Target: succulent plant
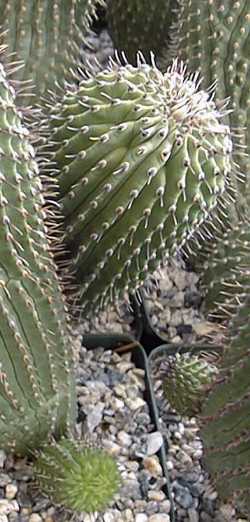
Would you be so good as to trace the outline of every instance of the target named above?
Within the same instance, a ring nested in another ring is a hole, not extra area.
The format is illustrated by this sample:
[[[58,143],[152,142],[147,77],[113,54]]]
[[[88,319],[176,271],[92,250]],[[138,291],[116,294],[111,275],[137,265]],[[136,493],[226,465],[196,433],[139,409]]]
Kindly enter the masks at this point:
[[[221,0],[212,0],[208,2],[200,2],[196,0],[181,1],[179,4],[178,19],[172,28],[172,51],[180,58],[184,60],[190,73],[200,71],[203,89],[215,83],[214,100],[219,108],[228,97],[228,119],[234,144],[233,159],[237,166],[238,174],[232,181],[231,190],[231,200],[235,203],[225,206],[221,206],[219,210],[219,222],[214,226],[209,225],[206,239],[193,244],[188,253],[189,261],[197,271],[201,273],[201,286],[204,292],[206,310],[216,314],[219,302],[219,315],[224,318],[229,305],[233,307],[237,300],[237,292],[242,293],[242,283],[238,280],[240,272],[238,262],[246,264],[245,254],[248,246],[242,242],[240,237],[236,238],[237,232],[245,240],[247,234],[248,212],[250,200],[250,107],[249,85],[250,75],[250,34],[249,30],[250,14],[250,0],[229,1]]]
[[[53,251],[57,247],[53,238],[56,219],[51,218],[51,205],[45,208],[41,182],[38,173],[38,166],[34,156],[34,150],[29,141],[29,133],[23,124],[22,117],[15,106],[15,92],[8,79],[1,63],[0,66],[0,144],[1,148],[0,169],[0,256],[1,260],[0,311],[0,352],[1,356],[0,391],[1,414],[0,419],[0,447],[25,454],[27,447],[35,447],[52,432],[56,436],[71,429],[75,418],[75,393],[73,383],[73,364],[72,341],[69,331],[66,308],[54,260]]]
[[[50,205],[45,206],[42,185],[29,133],[23,123],[22,115],[15,107],[15,92],[8,79],[1,63],[0,66],[0,144],[1,148],[0,169],[0,340],[0,448],[21,455],[32,455],[41,448],[34,466],[38,481],[55,502],[63,503],[66,508],[90,511],[104,508],[111,500],[119,485],[119,473],[113,459],[96,448],[87,449],[80,443],[64,439],[58,442],[48,442],[53,436],[57,440],[64,435],[72,437],[75,429],[76,411],[76,389],[74,375],[75,356],[73,350],[73,340],[68,323],[68,316],[60,280],[54,260],[54,255],[60,245],[54,234],[58,227],[58,214],[53,208],[53,195]],[[50,190],[46,179],[46,189]]]
[[[178,57],[185,61],[190,72],[200,72],[202,79],[202,87],[206,88],[215,82],[215,100],[219,105],[225,98],[229,98],[229,107],[231,111],[229,115],[230,125],[238,145],[235,149],[234,159],[239,165],[239,169],[246,177],[246,181],[237,185],[238,194],[241,190],[248,199],[247,206],[250,198],[249,176],[250,168],[250,80],[250,34],[249,30],[250,16],[250,9],[249,0],[213,0],[206,2],[195,0],[181,1],[177,22],[173,34],[176,42],[175,47]],[[239,205],[239,193],[236,204]]]
[[[66,79],[71,79],[76,72],[81,60],[81,48],[84,37],[89,29],[91,17],[95,14],[96,5],[103,3],[104,0],[0,0],[0,24],[2,32],[2,43],[7,44],[9,53],[14,53],[14,59],[19,61],[21,66],[17,68],[13,76],[16,80],[29,81],[31,85],[33,94],[40,95],[50,88],[55,89],[56,83],[63,84]],[[19,91],[18,102],[23,105],[33,102],[34,97],[28,95],[27,84],[24,95]]]
[[[115,46],[119,51],[124,52],[129,62],[136,65],[136,60],[137,52],[141,51],[147,60],[149,60],[151,51],[157,55],[163,44],[167,45],[168,32],[172,19],[173,10],[171,6],[172,0],[109,0],[108,5],[108,23],[112,38]]]
[[[201,435],[204,446],[204,455],[205,463],[215,483],[218,492],[223,500],[231,499],[244,515],[249,516],[250,512],[249,494],[250,490],[249,456],[250,452],[250,382],[249,378],[250,372],[249,344],[250,334],[250,295],[249,286],[246,290],[247,296],[238,309],[237,313],[233,318],[229,327],[228,338],[219,366],[219,375],[217,380],[204,403],[200,417],[201,429]]]
[[[117,464],[113,457],[101,449],[86,447],[72,440],[62,439],[59,444],[53,443],[43,447],[39,453],[34,465],[37,480],[42,490],[57,503],[65,505],[73,511],[90,513],[98,511],[103,511],[114,497],[120,486],[120,474],[118,470]]]
[[[213,216],[221,222],[225,194],[238,190],[236,208],[224,211],[235,219],[223,240],[223,253],[215,246],[212,269],[208,267],[203,279],[218,275],[217,283],[231,288],[237,268],[239,272],[236,291],[225,307],[232,309],[237,299],[238,311],[231,324],[228,344],[221,357],[219,371],[198,358],[178,357],[168,365],[165,389],[169,402],[182,413],[195,412],[201,407],[200,421],[206,462],[222,498],[233,498],[244,514],[249,515],[250,476],[249,471],[250,434],[249,401],[249,345],[250,333],[249,308],[248,217],[238,224],[239,210],[248,208],[249,198],[249,176],[240,188],[233,170],[249,173],[250,106],[249,101],[249,0],[179,1],[179,19],[171,35],[179,58],[184,59],[192,75],[188,75],[181,61],[177,61],[162,75],[153,62],[148,66],[140,53],[136,57],[137,67],[111,61],[108,69],[93,76],[89,73],[75,85],[67,82],[77,75],[82,39],[89,27],[89,18],[101,0],[0,0],[0,23],[5,30],[1,39],[25,66],[12,66],[12,79],[18,83],[22,80],[33,83],[37,102],[45,91],[64,89],[45,105],[47,131],[43,145],[48,152],[41,177],[29,134],[16,104],[29,104],[32,98],[22,93],[17,96],[0,64],[0,356],[0,446],[6,450],[21,454],[31,454],[40,448],[35,465],[39,483],[54,501],[76,511],[91,512],[104,509],[118,490],[120,479],[116,463],[110,456],[95,448],[86,448],[73,440],[76,411],[73,344],[63,292],[63,283],[55,262],[59,255],[60,263],[66,246],[72,259],[72,267],[81,289],[77,304],[83,313],[90,315],[122,297],[125,291],[134,292],[160,263],[185,245],[196,233],[202,237],[205,222],[214,229]],[[157,13],[146,0],[137,1],[127,27],[132,40],[133,29],[144,23],[139,45],[148,57],[149,48],[158,54],[164,29],[157,17],[157,31],[154,30]],[[165,30],[164,41],[169,38],[168,30],[173,18],[172,1],[161,1]],[[110,15],[118,10],[124,30],[123,15],[130,16],[128,0],[114,4],[110,1]],[[57,210],[60,205],[63,213],[65,248],[59,240],[62,218]],[[135,50],[122,44],[116,44],[133,58]],[[231,113],[224,110],[226,96],[230,98]],[[211,389],[208,398],[201,406],[201,398]],[[208,299],[215,298],[211,284]],[[201,91],[197,70],[203,78]],[[239,145],[232,150],[232,137]],[[247,154],[240,154],[240,147],[246,148]],[[59,441],[63,434],[71,438]],[[216,80],[214,92],[210,86]]]
[[[207,92],[198,90],[197,77],[187,77],[181,64],[176,63],[163,75],[154,64],[148,65],[142,61],[135,67],[111,62],[109,68],[93,77],[83,78],[78,89],[73,87],[56,101],[53,98],[49,114],[50,138],[50,159],[55,166],[58,179],[65,230],[65,241],[73,256],[73,268],[81,288],[80,302],[84,313],[97,311],[108,303],[120,298],[126,290],[135,291],[151,271],[158,267],[164,255],[173,255],[203,222],[212,214],[232,175],[231,142],[229,130]]]
[[[200,412],[202,399],[210,388],[218,373],[217,367],[208,357],[205,353],[199,356],[195,355],[177,353],[175,356],[168,356],[161,371],[162,373],[164,394],[171,407],[176,410],[179,414],[184,415],[192,416]]]
[[[223,319],[228,319],[236,311],[239,304],[245,297],[246,286],[250,283],[250,267],[249,263],[250,255],[250,222],[245,215],[244,218],[234,225],[234,223],[225,231],[216,233],[216,241],[207,242],[206,246],[202,248],[199,261],[197,268],[200,274],[200,286],[204,296],[204,302],[203,307],[211,316]]]

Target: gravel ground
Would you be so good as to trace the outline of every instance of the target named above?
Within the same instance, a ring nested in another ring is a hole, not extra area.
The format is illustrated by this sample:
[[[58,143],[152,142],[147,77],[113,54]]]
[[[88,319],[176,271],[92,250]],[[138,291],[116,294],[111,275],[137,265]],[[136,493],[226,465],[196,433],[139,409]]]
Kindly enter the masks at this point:
[[[121,355],[101,348],[89,352],[82,347],[77,371],[78,419],[76,427],[79,437],[104,448],[116,458],[122,475],[123,482],[122,487],[112,507],[102,514],[74,516],[74,522],[170,522],[170,503],[164,491],[165,480],[159,459],[156,453],[166,440],[169,448],[166,462],[173,492],[177,522],[241,522],[231,505],[219,505],[216,493],[201,463],[202,447],[195,418],[182,418],[172,411],[163,395],[160,374],[161,360],[154,360],[151,374],[160,417],[161,430],[156,431],[149,414],[148,406],[144,399],[144,373],[132,363],[130,353]],[[15,459],[0,452],[0,522],[65,522],[71,520],[71,514],[52,505],[50,501],[37,492],[32,481],[32,466],[24,459]],[[175,262],[174,266],[168,266],[147,285],[147,290],[156,289],[156,294],[147,295],[152,318],[158,309],[161,313],[161,320],[158,325],[165,324],[166,330],[171,339],[179,342],[187,333],[178,333],[178,324],[173,325],[171,317],[176,317],[177,310],[182,325],[184,313],[189,325],[196,318],[196,324],[208,326],[199,312],[199,307],[193,305],[193,299],[183,307],[187,294],[198,295],[196,284],[196,275],[184,270],[183,265],[178,269]],[[120,311],[120,315],[112,309],[101,317],[98,326],[106,324],[106,331],[118,330],[118,325],[123,326],[120,330],[132,333],[130,328],[132,317],[125,304]],[[184,295],[175,300],[176,290],[171,298],[165,289],[176,289]],[[199,337],[196,332],[188,332],[189,342],[196,341]]]
[[[240,522],[245,520],[237,517],[234,506],[218,503],[218,496],[206,471],[202,465],[203,452],[197,423],[195,418],[183,418],[172,411],[166,400],[163,396],[161,374],[161,364],[162,360],[152,359],[151,373],[161,426],[161,433],[169,449],[168,454],[167,466],[172,486],[176,512],[176,522]],[[176,259],[157,272],[144,286],[147,297],[146,301],[151,321],[156,331],[168,342],[190,345],[203,343],[218,344],[221,340],[223,331],[220,325],[207,321],[201,311],[202,298],[198,289],[198,275],[188,270],[182,260]],[[134,334],[132,316],[126,303],[117,310],[111,308],[89,324],[85,324],[85,331],[95,331],[129,333]]]
[[[81,348],[77,376],[78,408],[78,420],[76,428],[79,437],[92,445],[102,447],[117,459],[122,479],[122,486],[112,507],[103,514],[74,516],[74,522],[169,522],[170,503],[163,490],[166,482],[157,453],[163,442],[162,434],[157,432],[151,421],[148,406],[144,399],[144,371],[136,367],[131,361],[131,353],[121,355],[100,349],[87,352],[85,348]],[[24,459],[15,459],[0,451],[0,522],[65,522],[71,519],[70,514],[52,505],[50,501],[36,491],[33,483],[32,466]]]

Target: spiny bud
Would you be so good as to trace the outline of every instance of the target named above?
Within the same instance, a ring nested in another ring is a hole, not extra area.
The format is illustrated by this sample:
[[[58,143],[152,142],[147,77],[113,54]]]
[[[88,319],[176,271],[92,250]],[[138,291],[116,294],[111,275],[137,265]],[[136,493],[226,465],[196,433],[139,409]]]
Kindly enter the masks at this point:
[[[197,356],[186,354],[176,354],[176,356],[167,357],[161,370],[163,384],[164,394],[171,407],[175,409],[179,414],[184,415],[192,416],[196,414],[200,411],[202,401],[206,393],[210,388],[218,372],[216,366],[204,356]]]
[[[44,492],[57,504],[61,505],[75,512],[81,512],[92,513],[106,509],[119,489],[121,480],[117,465],[114,459],[107,453],[100,449],[94,448],[87,448],[82,444],[71,440],[63,439],[58,443],[53,443],[43,447],[34,463],[34,468],[36,479]]]

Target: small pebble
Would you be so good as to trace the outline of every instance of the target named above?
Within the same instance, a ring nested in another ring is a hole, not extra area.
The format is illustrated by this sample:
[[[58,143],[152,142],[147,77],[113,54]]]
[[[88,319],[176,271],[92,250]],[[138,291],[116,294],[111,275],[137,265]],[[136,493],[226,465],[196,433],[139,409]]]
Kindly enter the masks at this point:
[[[170,522],[170,518],[169,515],[161,513],[156,514],[152,515],[151,515],[148,520],[148,522]]]
[[[132,442],[131,436],[127,433],[124,431],[120,431],[119,433],[118,431],[117,437],[118,441],[124,446],[130,446]]]
[[[137,513],[135,517],[135,522],[147,522],[148,520],[148,518],[146,514],[141,513]]]
[[[142,398],[138,397],[137,397],[133,399],[127,398],[125,402],[126,402],[127,406],[133,411],[137,410],[145,406],[146,403],[145,402]]]
[[[149,456],[151,457],[146,457],[143,462],[144,468],[149,472],[152,477],[155,477],[162,476],[162,468],[157,457],[153,456]]]
[[[189,489],[185,487],[178,485],[178,488],[176,485],[175,492],[175,499],[176,501],[182,508],[187,509],[192,507],[193,503],[193,498],[189,491]]]
[[[29,518],[29,522],[42,522],[43,519],[42,518],[39,514],[35,513],[32,513],[30,517]]]
[[[11,482],[11,479],[9,475],[5,473],[0,473],[0,487],[4,487]]]
[[[11,484],[7,484],[5,490],[5,494],[7,499],[10,500],[14,499],[18,490],[18,489],[17,485],[10,483]]]
[[[188,512],[189,522],[199,522],[199,515],[198,513],[195,509],[191,508],[187,510],[189,511]]]
[[[167,459],[166,464],[168,471],[172,471],[174,469],[174,465],[172,461],[168,460]]]
[[[105,440],[103,443],[103,446],[108,452],[109,453],[114,456],[118,456],[120,454],[121,450],[121,446],[112,441],[108,440],[110,441]]]
[[[0,450],[0,468],[3,468],[7,457],[6,456],[5,452],[2,450]]]
[[[1,499],[0,502],[0,514],[2,515],[6,515],[13,511],[13,507],[9,501],[5,499]]]
[[[158,490],[149,490],[148,494],[148,498],[149,500],[153,500],[160,503],[161,502],[165,499],[165,494],[162,490],[156,491]]]
[[[106,522],[114,522],[114,517],[112,513],[108,513],[108,512],[104,514],[103,517],[103,521]]]
[[[162,434],[158,431],[151,433],[147,436],[147,450],[146,450],[148,457],[157,453],[161,447],[163,443],[163,439]]]
[[[159,507],[160,508],[159,511],[166,514],[169,513],[170,513],[171,508],[171,504],[170,500],[167,499],[162,501]]]

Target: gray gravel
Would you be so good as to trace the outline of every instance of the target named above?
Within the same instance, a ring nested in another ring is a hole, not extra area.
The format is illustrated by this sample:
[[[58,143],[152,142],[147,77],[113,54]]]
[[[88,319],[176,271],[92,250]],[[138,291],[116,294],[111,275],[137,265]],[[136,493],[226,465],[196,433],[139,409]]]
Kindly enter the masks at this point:
[[[92,445],[102,447],[117,459],[122,478],[122,486],[112,507],[103,514],[95,514],[91,516],[84,514],[74,517],[74,522],[133,522],[169,522],[170,503],[165,494],[164,487],[166,483],[157,453],[163,441],[162,435],[155,430],[150,418],[148,406],[144,399],[144,372],[132,364],[130,352],[122,356],[100,348],[87,353],[86,348],[81,348],[77,376],[77,385],[79,412],[76,428],[79,437]],[[35,490],[33,480],[32,465],[27,463],[26,459],[15,459],[0,451],[0,522],[55,522],[64,522],[70,519],[70,514],[52,505],[50,501]]]
[[[203,451],[196,419],[192,418],[183,418],[171,410],[169,405],[163,397],[162,384],[160,373],[160,360],[152,366],[152,377],[160,416],[161,428],[161,433],[169,448],[167,464],[174,496],[177,522],[234,522],[242,520],[236,516],[235,508],[229,504],[223,504],[219,503],[217,494],[201,462]],[[144,286],[147,296],[146,300],[152,322],[156,330],[167,342],[191,344],[212,341],[216,344],[220,339],[220,327],[214,323],[208,322],[203,315],[200,308],[202,300],[198,290],[198,275],[188,271],[181,259],[176,259],[154,274]],[[97,321],[85,325],[86,331],[92,330],[111,332],[116,331],[134,334],[132,323],[132,316],[125,301],[119,310],[111,308],[99,316]],[[188,331],[184,328],[189,325]]]

